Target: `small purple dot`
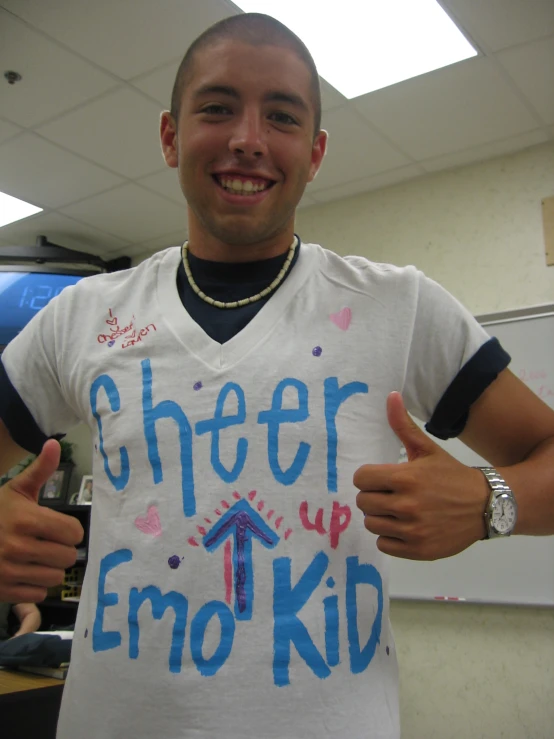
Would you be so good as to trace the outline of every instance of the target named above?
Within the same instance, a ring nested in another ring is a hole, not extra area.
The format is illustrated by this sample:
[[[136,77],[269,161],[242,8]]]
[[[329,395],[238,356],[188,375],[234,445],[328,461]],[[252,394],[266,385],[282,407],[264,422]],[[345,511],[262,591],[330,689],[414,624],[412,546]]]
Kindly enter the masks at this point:
[[[193,389],[196,391],[200,390],[203,386],[201,381],[194,383]]]
[[[322,352],[322,348],[320,346],[316,346],[312,351],[313,356],[317,357],[321,356]]]
[[[177,555],[173,555],[168,559],[168,563],[170,567],[170,568],[174,569],[178,568],[181,562],[181,560]]]
[[[390,653],[390,651],[389,646],[386,646],[386,654],[389,655]]]
[[[113,341],[108,342],[108,347],[112,347],[115,343],[115,340],[111,340]]]
[[[87,638],[88,636],[88,629],[89,628],[85,629],[84,637]]]

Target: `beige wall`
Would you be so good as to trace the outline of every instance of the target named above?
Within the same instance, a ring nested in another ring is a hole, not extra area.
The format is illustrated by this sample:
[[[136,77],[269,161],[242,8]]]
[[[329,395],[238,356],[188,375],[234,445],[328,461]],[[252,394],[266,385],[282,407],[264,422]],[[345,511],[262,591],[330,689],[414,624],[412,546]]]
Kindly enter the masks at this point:
[[[374,260],[418,266],[452,292],[476,314],[554,302],[554,269],[545,266],[540,199],[554,194],[554,145],[550,144],[457,170],[432,175],[397,186],[299,212],[297,230],[305,241],[315,241],[342,254],[360,253]],[[400,663],[403,739],[551,739],[554,735],[554,610],[445,604],[393,602],[392,613]],[[78,471],[76,476],[90,472],[90,438],[85,428],[71,433],[77,443]]]
[[[414,264],[443,285],[476,314],[532,305],[554,301],[554,268],[546,268],[541,216],[541,198],[554,195],[554,143],[537,146],[517,154],[454,170],[434,174],[389,188],[300,211],[297,220],[297,231],[304,241],[315,241],[343,255],[356,253],[374,260],[400,265]]]
[[[357,253],[377,261],[416,265],[453,293],[475,314],[554,302],[554,267],[546,268],[541,217],[541,198],[554,195],[554,144],[538,146],[518,154],[419,179],[390,188],[301,211],[297,220],[297,231],[305,241],[315,241],[343,255]],[[394,601],[391,611],[400,662],[403,739],[552,739],[554,735],[554,610]]]

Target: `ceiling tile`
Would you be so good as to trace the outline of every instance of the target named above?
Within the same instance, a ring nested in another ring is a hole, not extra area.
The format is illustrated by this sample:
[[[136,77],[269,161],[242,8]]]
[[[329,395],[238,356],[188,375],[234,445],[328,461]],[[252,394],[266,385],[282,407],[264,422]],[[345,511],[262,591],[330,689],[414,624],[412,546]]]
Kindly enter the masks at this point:
[[[491,61],[485,58],[474,58],[403,82],[356,99],[355,104],[358,110],[417,161],[461,150],[535,129],[539,124],[512,90]]]
[[[24,127],[34,126],[82,103],[89,98],[100,94],[118,84],[113,78],[34,31],[0,8],[0,67],[3,71],[14,70],[22,76],[22,80],[12,85],[2,84],[0,102],[3,117]]]
[[[116,249],[124,249],[126,242],[121,239],[56,212],[48,212],[11,224],[0,229],[0,234],[3,241],[10,245],[35,245],[37,235],[45,235],[49,241],[58,245],[74,249],[101,255]]]
[[[157,104],[146,99],[139,93],[127,88],[118,89],[36,130],[42,136],[123,176],[135,178],[161,170],[164,166],[158,135],[160,109]]]
[[[485,44],[490,50],[495,51],[514,45],[524,43],[554,33],[554,2],[550,0],[443,0],[446,9],[451,8],[453,12],[470,33],[475,33],[477,39]]]
[[[546,39],[503,51],[495,56],[508,72],[521,91],[537,111],[545,123],[554,123],[554,35]],[[554,9],[554,0],[551,1]]]
[[[129,242],[139,243],[182,228],[186,222],[186,205],[179,206],[132,183],[62,209],[62,212],[76,219],[92,225],[101,223],[106,230]]]
[[[187,230],[184,228],[155,238],[135,245],[135,247],[144,250],[152,249],[157,251],[171,246],[182,245],[187,236]]]
[[[496,141],[466,150],[423,161],[421,164],[427,172],[434,172],[464,165],[519,151],[532,146],[548,141],[548,136],[543,129],[540,129],[500,141]]]
[[[0,189],[10,194],[42,207],[54,208],[71,203],[121,184],[124,180],[86,161],[31,133],[26,133],[15,140],[0,146]]]
[[[320,171],[310,188],[310,194],[323,189],[344,183],[409,163],[407,158],[392,148],[380,135],[375,133],[355,111],[345,107],[324,113],[322,125],[330,133],[326,156]]]
[[[104,259],[109,260],[116,259],[123,256],[131,258],[131,266],[136,266],[137,262],[136,259],[137,253],[133,245],[129,245],[122,248],[111,250],[107,252],[102,255]]]
[[[181,60],[180,58],[174,60],[169,64],[162,67],[153,72],[148,73],[132,79],[130,83],[135,87],[159,102],[163,109],[169,109],[171,104],[171,97],[173,86],[178,68]]]
[[[172,232],[138,244],[133,244],[133,256],[152,254],[172,246],[182,245],[188,236],[186,228]]]
[[[186,231],[177,231],[140,244],[134,244],[130,250],[123,250],[122,254],[128,255],[132,257],[132,265],[135,266],[154,254],[167,248],[182,244],[187,239],[187,235]],[[118,251],[115,251],[109,255],[110,259],[116,258],[120,255]]]
[[[9,139],[15,136],[20,133],[23,129],[7,121],[0,120],[0,144]]]
[[[163,196],[183,206],[184,202],[184,196],[180,188],[176,169],[166,167],[166,169],[158,173],[136,180],[138,184]]]
[[[372,176],[327,189],[313,194],[313,199],[318,203],[328,202],[352,196],[357,194],[387,187],[425,174],[425,170],[420,165],[409,165]]]
[[[183,55],[192,41],[210,25],[221,19],[237,13],[237,8],[223,0],[203,0],[192,4],[177,0],[163,0],[162,4],[147,0],[58,0],[54,2],[42,0],[1,0],[6,8],[83,56],[124,79],[128,79],[160,65],[179,55]]]

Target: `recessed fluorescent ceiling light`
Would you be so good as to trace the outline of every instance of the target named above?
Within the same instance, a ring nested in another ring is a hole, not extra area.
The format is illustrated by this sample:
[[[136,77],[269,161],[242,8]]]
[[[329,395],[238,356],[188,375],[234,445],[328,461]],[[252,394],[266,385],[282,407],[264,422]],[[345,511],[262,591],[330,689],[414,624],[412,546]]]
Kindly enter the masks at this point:
[[[8,224],[28,217],[42,211],[43,209],[35,206],[4,193],[0,191],[0,227],[4,226]]]
[[[353,98],[477,55],[475,50],[441,7],[435,0],[343,0],[331,2],[326,0],[234,0],[243,11],[265,13],[279,20],[301,38],[313,56],[320,75],[347,98]]]

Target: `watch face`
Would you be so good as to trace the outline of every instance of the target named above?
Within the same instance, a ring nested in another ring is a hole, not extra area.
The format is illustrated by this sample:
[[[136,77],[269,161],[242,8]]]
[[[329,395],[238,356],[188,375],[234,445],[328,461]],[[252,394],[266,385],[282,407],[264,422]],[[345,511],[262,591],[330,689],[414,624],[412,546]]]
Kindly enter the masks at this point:
[[[501,534],[507,534],[511,532],[515,525],[517,509],[514,500],[508,495],[502,494],[496,498],[491,522],[495,530]]]

